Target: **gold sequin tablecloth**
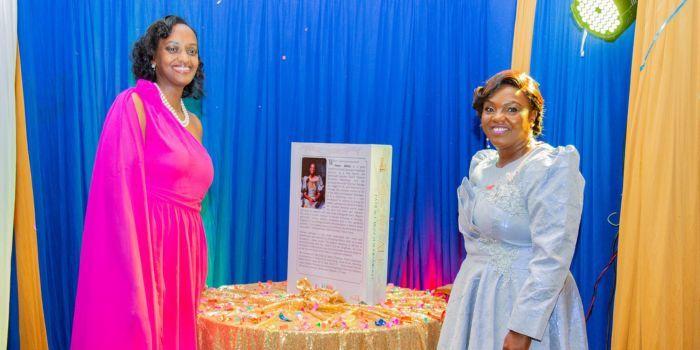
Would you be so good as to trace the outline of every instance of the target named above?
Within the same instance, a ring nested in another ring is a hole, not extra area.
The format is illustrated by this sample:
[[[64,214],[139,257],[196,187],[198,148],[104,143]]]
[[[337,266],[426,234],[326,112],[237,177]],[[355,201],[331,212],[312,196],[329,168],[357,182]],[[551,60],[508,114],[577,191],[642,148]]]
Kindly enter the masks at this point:
[[[227,286],[206,289],[202,296],[198,318],[199,349],[400,349],[436,349],[446,300],[440,293],[387,286],[386,301],[378,306],[349,304],[333,289],[312,287],[305,279],[296,283],[300,294],[287,294],[285,282]]]

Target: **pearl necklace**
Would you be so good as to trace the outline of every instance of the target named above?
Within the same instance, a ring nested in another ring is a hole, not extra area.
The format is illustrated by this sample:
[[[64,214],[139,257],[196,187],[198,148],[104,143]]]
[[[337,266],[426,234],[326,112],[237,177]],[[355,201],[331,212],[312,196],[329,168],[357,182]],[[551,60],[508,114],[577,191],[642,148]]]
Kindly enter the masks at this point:
[[[175,110],[170,104],[164,94],[156,82],[155,85],[159,93],[161,100],[166,107],[172,114],[175,119],[184,127],[187,127],[190,121],[190,116],[186,108],[183,100],[181,98],[180,101],[181,106],[184,116],[184,120],[181,120]]]

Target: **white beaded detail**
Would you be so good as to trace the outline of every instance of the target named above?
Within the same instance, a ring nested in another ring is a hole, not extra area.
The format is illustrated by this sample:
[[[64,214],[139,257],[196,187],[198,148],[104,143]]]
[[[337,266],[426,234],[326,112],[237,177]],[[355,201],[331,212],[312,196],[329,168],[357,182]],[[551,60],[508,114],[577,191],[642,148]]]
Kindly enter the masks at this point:
[[[190,121],[190,116],[185,106],[184,101],[180,99],[181,108],[183,112],[184,116],[184,120],[181,120],[175,110],[170,104],[164,94],[161,90],[157,83],[153,85],[155,85],[159,93],[161,100],[167,109],[171,112],[173,117],[184,127],[187,127]]]
[[[515,171],[505,175],[503,179],[492,185],[494,187],[483,189],[483,197],[499,208],[512,215],[517,216],[524,216],[528,215],[527,209],[519,187],[513,181],[516,175]]]
[[[481,236],[477,240],[480,250],[488,254],[490,263],[494,268],[498,272],[506,277],[509,277],[511,268],[513,263],[517,257],[518,253],[518,248],[513,246],[508,245],[498,240],[492,238]]]

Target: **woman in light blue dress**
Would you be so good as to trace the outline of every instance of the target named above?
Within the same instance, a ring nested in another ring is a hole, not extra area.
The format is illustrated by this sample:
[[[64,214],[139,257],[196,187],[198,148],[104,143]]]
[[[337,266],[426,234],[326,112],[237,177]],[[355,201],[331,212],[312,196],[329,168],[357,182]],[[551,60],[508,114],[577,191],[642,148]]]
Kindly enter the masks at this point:
[[[309,175],[302,177],[301,190],[302,207],[309,208],[315,208],[319,209],[322,207],[323,203],[321,195],[324,189],[323,179],[316,171],[316,166],[314,162],[309,165]]]
[[[579,154],[573,146],[556,147],[534,140],[542,131],[543,100],[536,81],[526,74],[513,71],[503,71],[490,78],[485,86],[475,89],[473,106],[480,118],[483,131],[496,149],[488,149],[477,152],[470,163],[469,175],[458,189],[459,229],[464,236],[467,255],[454,282],[439,341],[439,349],[588,349],[582,302],[575,282],[569,270],[577,239],[583,199],[584,180],[579,171]]]

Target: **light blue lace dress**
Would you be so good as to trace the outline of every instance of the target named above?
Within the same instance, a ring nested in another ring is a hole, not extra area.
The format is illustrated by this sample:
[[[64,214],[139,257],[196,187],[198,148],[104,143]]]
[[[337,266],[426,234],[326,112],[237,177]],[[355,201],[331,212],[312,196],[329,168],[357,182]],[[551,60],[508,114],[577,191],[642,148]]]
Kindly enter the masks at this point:
[[[441,333],[438,349],[501,349],[509,329],[534,338],[530,349],[588,349],[583,308],[579,293],[569,268],[576,244],[582,207],[584,180],[579,171],[579,154],[573,146],[554,148],[546,143],[536,143],[532,152],[501,168],[495,167],[499,156],[495,150],[481,150],[473,158],[470,166],[469,179],[465,178],[458,190],[459,228],[464,237],[467,255],[454,282]]]

